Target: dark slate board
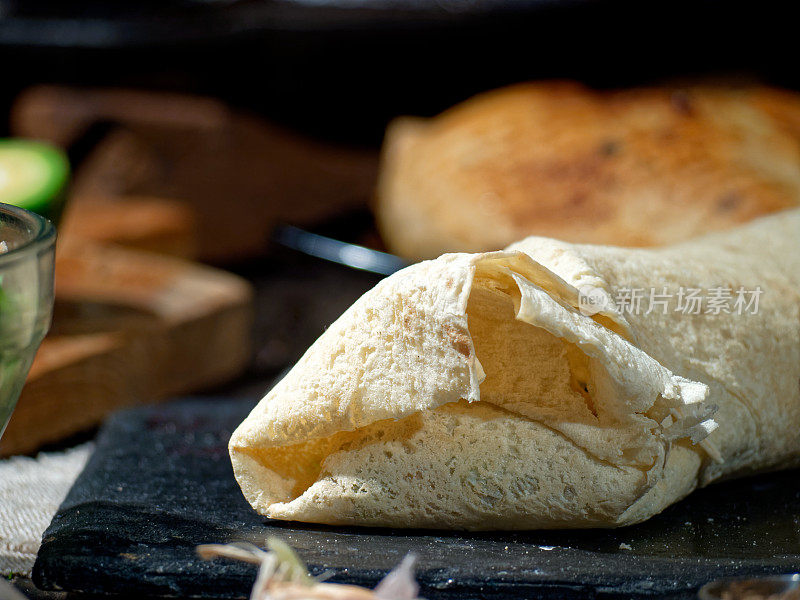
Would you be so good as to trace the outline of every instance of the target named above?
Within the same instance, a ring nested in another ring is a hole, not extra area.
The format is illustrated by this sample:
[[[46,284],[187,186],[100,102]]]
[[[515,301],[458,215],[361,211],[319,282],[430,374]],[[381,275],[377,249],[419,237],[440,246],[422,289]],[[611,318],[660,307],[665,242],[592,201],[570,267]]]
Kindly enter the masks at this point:
[[[700,583],[722,576],[800,571],[800,472],[790,471],[716,485],[701,491],[644,524],[617,530],[472,534],[425,531],[340,528],[267,521],[253,512],[242,497],[233,478],[226,450],[227,437],[252,406],[252,401],[194,400],[124,412],[110,419],[99,436],[96,451],[46,531],[34,570],[35,583],[45,589],[104,594],[218,598],[246,597],[256,574],[253,567],[226,560],[200,561],[194,554],[196,544],[245,540],[262,545],[267,535],[279,535],[296,548],[315,574],[331,569],[334,581],[373,585],[410,550],[419,555],[418,576],[425,598],[625,598],[638,597],[691,598]],[[632,550],[620,550],[620,543],[629,544]]]

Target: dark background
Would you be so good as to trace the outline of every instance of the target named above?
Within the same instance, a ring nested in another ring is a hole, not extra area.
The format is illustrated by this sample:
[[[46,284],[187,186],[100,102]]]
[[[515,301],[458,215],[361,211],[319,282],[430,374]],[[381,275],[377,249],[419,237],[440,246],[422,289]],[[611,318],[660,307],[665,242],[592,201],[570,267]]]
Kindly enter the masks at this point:
[[[626,2],[599,0],[321,0],[296,2],[291,0],[74,0],[0,0],[0,114],[5,114],[17,92],[30,84],[47,83],[163,89],[212,95],[324,139],[377,146],[387,120],[399,114],[434,114],[477,92],[521,80],[540,78],[574,78],[596,86],[616,86],[701,76],[754,79],[793,88],[799,87],[797,33],[790,2],[680,1]]]

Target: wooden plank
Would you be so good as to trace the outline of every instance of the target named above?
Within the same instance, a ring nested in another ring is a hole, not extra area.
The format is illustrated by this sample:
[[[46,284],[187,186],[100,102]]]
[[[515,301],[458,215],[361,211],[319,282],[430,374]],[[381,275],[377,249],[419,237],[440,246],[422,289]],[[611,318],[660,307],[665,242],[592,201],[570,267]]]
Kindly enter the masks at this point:
[[[150,402],[223,382],[239,373],[249,361],[252,314],[252,291],[247,281],[226,272],[173,257],[72,238],[60,242],[56,262],[58,307],[55,313],[53,334],[45,340],[36,358],[17,407],[0,444],[0,455],[29,452],[99,423],[107,414],[121,407]]]
[[[250,258],[265,251],[273,225],[280,223],[310,224],[352,208],[364,207],[371,195],[377,171],[377,153],[370,149],[348,148],[308,138],[229,107],[214,99],[132,90],[84,89],[40,85],[23,92],[13,107],[10,124],[14,135],[44,139],[82,152],[59,233],[56,273],[56,307],[52,333],[42,346],[0,447],[0,454],[27,452],[96,424],[116,408],[151,401],[221,383],[241,372],[250,358],[252,295],[249,285],[238,277],[185,260],[227,261]]]
[[[78,238],[103,243],[113,243],[127,247],[187,258],[194,258],[197,254],[199,239],[196,213],[184,202],[165,198],[132,196],[106,197],[79,196],[71,198],[59,234],[62,239]]]
[[[197,258],[214,263],[245,259],[265,251],[273,226],[284,223],[310,225],[346,211],[365,207],[372,196],[377,175],[378,153],[373,149],[333,144],[294,132],[246,112],[233,110],[216,99],[138,90],[77,88],[39,85],[24,92],[13,106],[10,122],[15,135],[45,139],[66,147],[72,146],[96,124],[107,124],[111,130],[84,159],[73,181],[71,204],[88,198],[153,197],[182,201],[194,213]]]

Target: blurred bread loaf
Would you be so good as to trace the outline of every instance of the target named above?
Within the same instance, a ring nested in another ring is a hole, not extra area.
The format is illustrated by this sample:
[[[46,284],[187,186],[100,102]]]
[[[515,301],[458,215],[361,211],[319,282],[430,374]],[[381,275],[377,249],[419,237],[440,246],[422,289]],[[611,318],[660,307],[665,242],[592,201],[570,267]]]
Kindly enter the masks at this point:
[[[529,235],[549,236],[572,242],[641,246],[668,244],[751,220],[757,216],[800,204],[800,94],[760,86],[740,88],[701,86],[682,89],[659,87],[599,92],[574,83],[544,82],[518,85],[477,96],[431,119],[401,117],[391,124],[386,135],[377,199],[377,221],[391,251],[412,259],[434,258],[444,252],[494,250]]]

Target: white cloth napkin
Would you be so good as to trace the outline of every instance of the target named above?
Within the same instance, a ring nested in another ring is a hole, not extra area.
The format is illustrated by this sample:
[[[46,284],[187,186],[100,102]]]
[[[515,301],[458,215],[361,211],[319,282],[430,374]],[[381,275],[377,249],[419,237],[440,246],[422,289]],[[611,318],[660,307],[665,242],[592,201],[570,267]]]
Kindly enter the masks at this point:
[[[14,457],[0,461],[0,575],[5,576],[12,574],[30,575],[41,541],[42,535],[71,486],[85,465],[92,450],[92,443],[87,443],[63,452],[43,453],[36,458]]]

